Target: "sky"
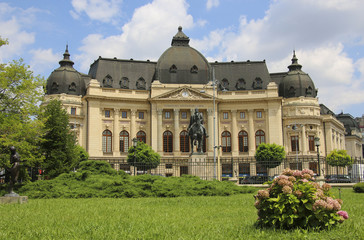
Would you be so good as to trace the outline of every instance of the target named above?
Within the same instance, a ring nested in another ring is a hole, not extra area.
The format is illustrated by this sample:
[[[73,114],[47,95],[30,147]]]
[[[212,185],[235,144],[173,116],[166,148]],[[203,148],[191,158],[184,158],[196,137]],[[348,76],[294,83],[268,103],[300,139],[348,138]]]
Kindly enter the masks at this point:
[[[59,67],[58,61],[62,59],[67,44],[75,67],[79,72],[88,73],[89,67],[99,56],[110,58],[158,61],[161,54],[170,46],[172,37],[177,33],[178,26],[183,26],[183,32],[190,38],[190,46],[198,50],[210,61],[260,61],[265,59],[270,73],[288,71],[287,66],[291,63],[292,53],[294,49],[303,71],[309,74],[318,89],[319,102],[324,104],[336,113],[344,112],[356,117],[364,115],[364,1],[360,0],[185,0],[23,0],[0,0],[0,37],[8,39],[9,45],[0,47],[0,63],[6,63],[14,59],[23,58],[35,73],[47,78],[53,70]]]

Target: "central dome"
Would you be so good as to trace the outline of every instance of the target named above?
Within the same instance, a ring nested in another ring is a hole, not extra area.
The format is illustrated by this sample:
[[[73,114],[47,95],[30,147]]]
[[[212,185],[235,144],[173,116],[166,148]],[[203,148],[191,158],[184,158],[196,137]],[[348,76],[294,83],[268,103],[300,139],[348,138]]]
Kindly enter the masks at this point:
[[[158,80],[162,83],[169,84],[169,83],[176,84],[205,84],[209,82],[210,76],[210,65],[204,56],[199,52],[195,49],[189,46],[189,39],[182,31],[182,27],[178,27],[178,33],[173,37],[171,47],[169,48],[162,54],[157,63],[157,75]]]

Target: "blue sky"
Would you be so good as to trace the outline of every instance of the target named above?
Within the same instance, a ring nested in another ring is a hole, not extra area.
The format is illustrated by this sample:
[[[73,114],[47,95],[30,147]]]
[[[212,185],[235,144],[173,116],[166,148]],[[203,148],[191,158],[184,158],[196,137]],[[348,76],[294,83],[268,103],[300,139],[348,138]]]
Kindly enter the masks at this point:
[[[4,63],[22,57],[30,65],[34,72],[47,78],[53,69],[57,68],[67,43],[76,69],[81,72],[88,73],[89,65],[99,56],[123,59],[152,60],[157,61],[159,57],[170,45],[171,39],[181,24],[186,35],[190,37],[190,45],[203,53],[209,61],[225,61],[266,60],[269,72],[282,72],[287,70],[294,48],[303,70],[310,75],[318,89],[319,102],[323,103],[337,113],[342,111],[357,117],[364,114],[364,26],[363,22],[364,4],[363,0],[238,0],[78,0],[0,0],[0,36],[8,39],[10,44],[0,48],[0,62]]]

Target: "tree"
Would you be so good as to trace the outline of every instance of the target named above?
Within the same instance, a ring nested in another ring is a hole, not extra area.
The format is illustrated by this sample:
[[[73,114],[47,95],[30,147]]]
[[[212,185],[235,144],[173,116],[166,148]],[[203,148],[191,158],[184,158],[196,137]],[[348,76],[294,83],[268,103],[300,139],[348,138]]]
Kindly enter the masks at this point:
[[[139,141],[138,142],[136,147],[130,147],[128,151],[127,162],[131,165],[135,167],[140,168],[144,170],[147,170],[155,168],[160,164],[160,155],[154,151],[151,147],[143,142]]]
[[[53,178],[62,173],[67,173],[77,166],[79,159],[79,151],[76,142],[76,136],[71,130],[69,124],[69,118],[67,112],[63,109],[60,100],[51,100],[45,107],[44,117],[46,118],[45,127],[46,132],[42,146],[45,157],[44,163],[42,165],[46,175]]]
[[[276,144],[271,144],[261,143],[258,147],[256,151],[255,157],[257,161],[258,162],[269,168],[274,168],[280,165],[286,155],[284,149],[284,147]]]
[[[15,146],[22,159],[26,161],[24,164],[27,168],[38,165],[44,160],[40,150],[40,145],[42,138],[43,121],[38,118],[40,111],[39,105],[44,95],[43,87],[45,83],[45,79],[39,76],[35,76],[28,66],[21,60],[14,60],[9,63],[0,63],[0,168],[9,164],[9,146]],[[8,44],[8,40],[0,38],[0,47]]]
[[[351,166],[353,163],[353,159],[348,155],[346,150],[338,150],[334,149],[327,157],[327,163],[332,166],[343,167],[347,166]]]

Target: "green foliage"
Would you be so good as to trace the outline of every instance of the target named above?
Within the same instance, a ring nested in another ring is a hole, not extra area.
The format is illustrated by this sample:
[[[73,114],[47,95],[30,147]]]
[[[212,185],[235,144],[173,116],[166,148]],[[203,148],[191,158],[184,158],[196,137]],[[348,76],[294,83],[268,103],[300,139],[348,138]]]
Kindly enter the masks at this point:
[[[134,166],[138,168],[138,169],[142,169],[147,170],[155,168],[160,164],[160,155],[154,151],[151,147],[143,142],[139,141],[138,142],[136,147],[130,147],[128,152],[127,161],[131,166]]]
[[[77,145],[75,146],[76,150],[75,148],[76,155],[78,159],[77,160],[78,163],[85,161],[87,161],[89,159],[89,155],[85,149],[81,146],[79,145]]]
[[[287,169],[279,177],[274,179],[267,190],[259,190],[256,196],[255,206],[258,210],[258,218],[256,225],[260,227],[264,227],[282,229],[292,229],[297,228],[312,229],[316,230],[321,229],[328,229],[344,221],[348,214],[343,211],[339,211],[341,208],[342,200],[333,198],[330,191],[331,185],[325,184],[320,187],[317,183],[313,181],[313,174],[312,170],[294,171]]]
[[[229,182],[209,181],[202,180],[197,177],[188,176],[167,178],[159,176],[146,175],[132,176],[127,175],[122,171],[118,174],[112,169],[108,163],[101,161],[85,161],[80,164],[79,172],[64,173],[51,180],[43,181],[38,181],[26,184],[18,190],[19,193],[26,195],[30,198],[104,198],[128,198],[151,197],[170,197],[193,196],[227,196],[235,194],[247,193],[251,193],[256,190],[252,187],[241,187]]]
[[[351,166],[353,163],[353,159],[348,155],[346,150],[338,150],[334,149],[327,157],[326,159],[328,164],[332,166],[336,166],[340,167]]]
[[[42,140],[43,126],[43,122],[37,118],[40,113],[39,103],[44,95],[43,87],[45,83],[45,79],[38,76],[34,76],[29,66],[25,65],[22,59],[5,64],[0,63],[0,167],[4,167],[9,165],[9,146],[15,146],[23,161],[25,166],[35,166],[42,162],[43,158],[39,147]],[[0,46],[8,43],[6,39],[0,38]]]
[[[284,149],[284,147],[276,144],[272,144],[260,143],[256,151],[255,157],[257,161],[263,164],[267,167],[270,168],[274,168],[280,165],[286,155]]]
[[[353,186],[353,190],[357,193],[364,193],[364,182],[359,182],[361,183],[357,183]]]
[[[63,109],[60,100],[51,100],[45,107],[44,117],[46,118],[45,127],[46,132],[42,146],[45,157],[44,163],[42,165],[46,175],[53,178],[62,173],[67,173],[76,167],[80,158],[80,154],[79,149],[76,144],[76,138],[73,132],[71,132],[69,125],[69,118],[67,112]]]
[[[78,170],[79,172],[88,171],[94,174],[102,174],[113,175],[117,175],[117,171],[116,170],[112,168],[110,164],[104,161],[100,161],[88,160],[86,161],[84,161],[79,164],[79,168]]]

